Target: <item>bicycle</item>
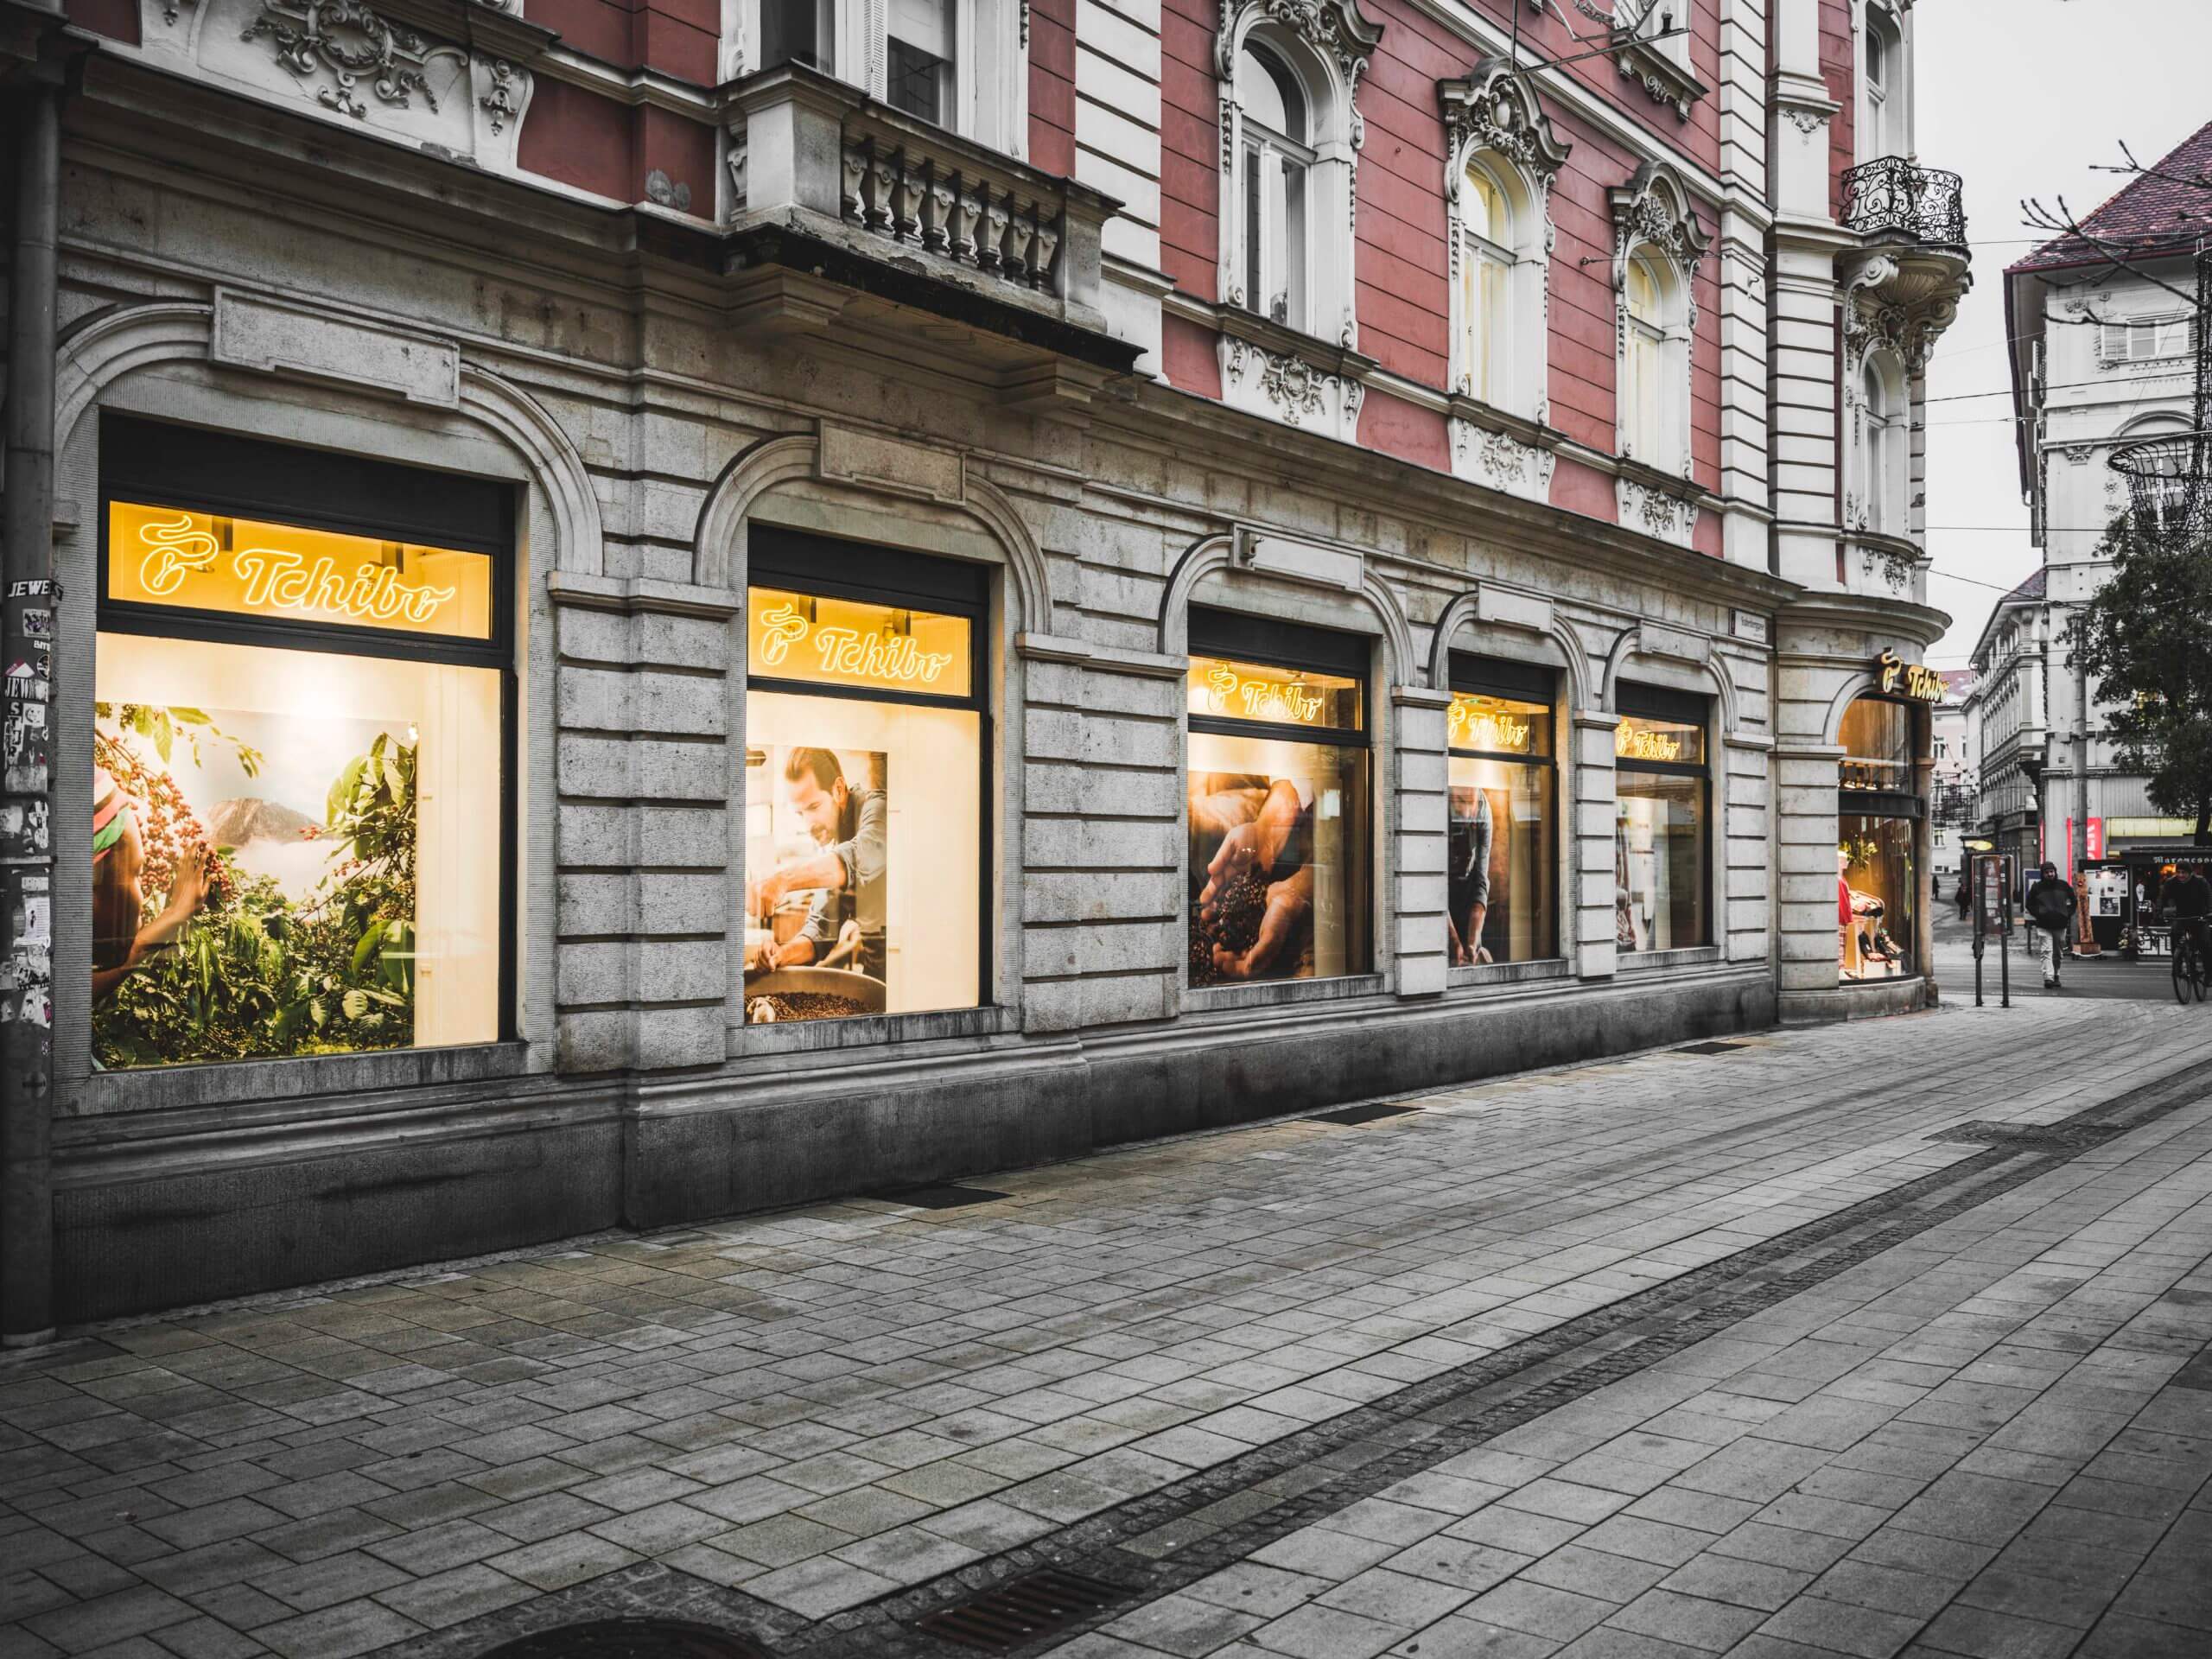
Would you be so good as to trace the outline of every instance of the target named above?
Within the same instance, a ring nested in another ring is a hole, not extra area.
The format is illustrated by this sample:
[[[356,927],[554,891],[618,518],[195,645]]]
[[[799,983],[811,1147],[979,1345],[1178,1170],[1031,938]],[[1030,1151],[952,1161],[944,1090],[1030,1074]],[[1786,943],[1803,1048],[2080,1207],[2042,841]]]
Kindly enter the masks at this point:
[[[2193,999],[2200,1003],[2205,1000],[2212,983],[2212,963],[2207,962],[2202,929],[2183,925],[2175,927],[2171,978],[2177,1001],[2185,1006]]]

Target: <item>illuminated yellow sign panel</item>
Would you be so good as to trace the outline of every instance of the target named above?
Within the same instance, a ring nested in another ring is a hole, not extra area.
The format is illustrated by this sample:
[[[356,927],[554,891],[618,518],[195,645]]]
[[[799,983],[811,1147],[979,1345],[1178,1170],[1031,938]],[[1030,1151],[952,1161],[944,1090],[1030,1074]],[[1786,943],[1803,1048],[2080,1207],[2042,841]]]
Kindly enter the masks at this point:
[[[1357,681],[1344,677],[1208,658],[1192,658],[1186,681],[1187,711],[1193,715],[1338,729],[1357,729],[1361,723]]]
[[[1940,672],[1923,664],[1904,663],[1893,651],[1885,650],[1877,660],[1880,691],[1888,695],[1897,695],[1923,702],[1941,702],[1946,689]]]
[[[971,623],[964,618],[784,590],[757,588],[748,590],[750,672],[753,677],[957,696],[969,696],[971,687]]]
[[[110,506],[107,593],[110,599],[317,624],[369,627],[461,639],[491,638],[492,560],[488,556],[261,521],[117,501]]]
[[[1546,754],[1550,752],[1549,735],[1550,708],[1538,703],[1520,702],[1481,693],[1454,692],[1447,714],[1447,746],[1452,748],[1522,755]]]
[[[1623,715],[1616,730],[1616,758],[1650,762],[1694,765],[1703,762],[1703,728],[1693,724]]]

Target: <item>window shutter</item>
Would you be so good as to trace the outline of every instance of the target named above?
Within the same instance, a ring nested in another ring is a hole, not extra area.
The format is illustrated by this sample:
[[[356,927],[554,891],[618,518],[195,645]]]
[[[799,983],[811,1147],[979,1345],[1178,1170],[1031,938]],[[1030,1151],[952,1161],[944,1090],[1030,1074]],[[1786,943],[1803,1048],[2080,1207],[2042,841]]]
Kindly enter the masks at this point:
[[[2123,323],[2105,322],[2101,326],[2101,341],[2100,355],[2107,362],[2126,361],[2128,353],[2127,341],[2128,326]]]

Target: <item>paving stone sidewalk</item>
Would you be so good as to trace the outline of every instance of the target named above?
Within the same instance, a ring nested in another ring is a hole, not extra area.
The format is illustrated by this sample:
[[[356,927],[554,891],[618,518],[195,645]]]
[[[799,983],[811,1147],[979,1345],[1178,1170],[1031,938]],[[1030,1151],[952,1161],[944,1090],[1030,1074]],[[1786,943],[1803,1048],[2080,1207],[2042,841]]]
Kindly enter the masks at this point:
[[[655,1562],[802,1623],[831,1618],[1016,1548],[1986,1153],[1929,1134],[1973,1119],[2044,1124],[2212,1056],[2212,1019],[2168,1006],[2058,1003],[1775,1034],[1720,1054],[1669,1052],[1443,1091],[1363,1128],[1286,1121],[991,1178],[1006,1198],[951,1211],[860,1200],[110,1327],[0,1365],[0,1654],[351,1658]],[[1243,1561],[1062,1645],[1070,1659],[1158,1655],[1786,1654],[2212,1652],[2212,1103],[2199,1099],[1949,1219],[1699,1344],[1274,1542]]]

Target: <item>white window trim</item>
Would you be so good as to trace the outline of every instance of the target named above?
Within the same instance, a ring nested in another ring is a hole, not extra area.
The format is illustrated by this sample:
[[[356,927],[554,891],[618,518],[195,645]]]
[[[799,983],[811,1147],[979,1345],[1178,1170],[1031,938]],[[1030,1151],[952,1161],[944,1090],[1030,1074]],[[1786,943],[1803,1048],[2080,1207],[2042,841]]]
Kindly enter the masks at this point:
[[[1304,168],[1304,233],[1294,245],[1286,238],[1287,260],[1301,268],[1296,273],[1306,315],[1285,325],[1300,332],[1309,332],[1313,313],[1313,252],[1315,222],[1313,181],[1318,155],[1310,146],[1274,131],[1256,120],[1243,118],[1239,126],[1244,149],[1241,161],[1247,170],[1243,183],[1249,189],[1249,170],[1256,156],[1260,177],[1264,181],[1281,157],[1287,157]],[[1263,187],[1260,192],[1260,285],[1263,296],[1290,290],[1292,270],[1274,270],[1268,251],[1274,244],[1274,192]],[[1233,208],[1244,230],[1245,197],[1240,194]],[[1274,320],[1271,308],[1259,313]]]
[[[1548,211],[1551,188],[1572,147],[1557,140],[1529,83],[1500,58],[1481,63],[1466,80],[1440,86],[1446,136],[1444,186],[1449,270],[1449,389],[1471,397],[1463,264],[1470,240],[1481,240],[1467,224],[1465,178],[1478,164],[1502,189],[1509,213],[1510,245],[1496,251],[1508,269],[1502,339],[1493,340],[1491,407],[1541,424],[1548,415],[1548,270],[1557,232]]]
[[[1891,156],[1909,159],[1914,153],[1912,58],[1910,10],[1890,3],[1890,0],[1859,0],[1853,10],[1858,64],[1854,157],[1862,163]],[[1889,48],[1888,71],[1881,94],[1876,95],[1868,73],[1869,43],[1877,30],[1886,37]]]
[[[1306,94],[1313,162],[1307,175],[1307,334],[1349,349],[1357,345],[1353,236],[1357,154],[1363,141],[1363,125],[1356,105],[1358,83],[1382,29],[1359,13],[1357,0],[1318,0],[1306,7],[1271,4],[1268,0],[1224,0],[1216,45],[1216,69],[1220,96],[1219,302],[1244,310],[1246,147],[1243,130],[1245,90],[1237,84],[1242,48],[1255,34],[1288,67]]]
[[[954,99],[946,129],[1017,160],[1027,160],[1028,129],[1028,5],[1022,0],[949,0],[952,7]],[[887,96],[888,0],[830,0],[833,34],[830,73],[881,100]],[[762,0],[722,0],[721,69],[725,79],[735,79],[759,70]]]
[[[1690,467],[1694,332],[1698,315],[1694,288],[1697,269],[1712,240],[1696,218],[1691,196],[1676,170],[1665,162],[1645,162],[1629,185],[1611,191],[1615,226],[1613,280],[1616,296],[1616,453],[1656,471],[1687,480]],[[1661,406],[1662,431],[1639,446],[1632,442],[1630,412],[1618,392],[1624,386],[1631,326],[1626,291],[1630,263],[1642,255],[1666,279],[1661,283],[1662,370],[1667,393]]]
[[[1848,437],[1846,448],[1845,527],[1898,538],[1910,537],[1910,499],[1911,379],[1902,355],[1889,345],[1878,344],[1861,353],[1847,354],[1844,416]],[[1878,431],[1866,397],[1866,382],[1870,372],[1882,378],[1890,410]]]

